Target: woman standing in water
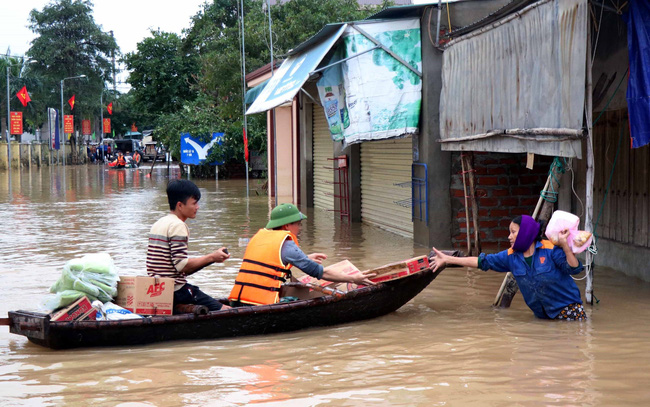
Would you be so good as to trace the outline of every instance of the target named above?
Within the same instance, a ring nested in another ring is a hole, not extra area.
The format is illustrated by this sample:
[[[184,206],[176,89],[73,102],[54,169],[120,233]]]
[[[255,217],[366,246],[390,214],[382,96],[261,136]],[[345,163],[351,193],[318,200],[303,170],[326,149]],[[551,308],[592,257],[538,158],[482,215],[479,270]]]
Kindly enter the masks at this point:
[[[499,272],[512,272],[526,303],[537,318],[550,319],[583,320],[587,318],[583,308],[579,289],[571,276],[580,273],[583,269],[583,265],[575,256],[567,242],[569,230],[562,231],[559,235],[559,246],[554,246],[549,240],[541,240],[540,225],[531,216],[523,215],[515,218],[509,225],[509,239],[511,248],[495,254],[482,253],[477,257],[455,257],[449,256],[433,248],[435,255],[431,260],[434,271],[447,265],[454,265],[479,268],[485,271],[492,270]]]

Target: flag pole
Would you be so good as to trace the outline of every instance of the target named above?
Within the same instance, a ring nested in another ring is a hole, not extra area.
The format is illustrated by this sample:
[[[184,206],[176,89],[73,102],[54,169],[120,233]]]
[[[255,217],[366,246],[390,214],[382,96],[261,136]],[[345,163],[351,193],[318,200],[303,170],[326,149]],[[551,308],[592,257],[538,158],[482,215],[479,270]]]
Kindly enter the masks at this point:
[[[275,202],[275,206],[279,205],[278,204],[277,183],[277,144],[275,108],[272,108],[272,124],[273,146],[273,161],[274,167],[273,182]],[[272,25],[271,10],[271,4],[270,0],[266,0],[268,1],[268,11],[269,33],[270,43],[271,75],[271,79],[274,74],[274,64],[273,41]]]
[[[101,151],[102,161],[103,164],[105,161],[104,153],[103,148],[103,139],[104,135],[103,120],[103,98],[104,88],[104,84],[102,81],[102,87],[100,95],[100,142],[98,145]]]
[[[240,22],[241,29],[240,33],[241,37],[241,50],[242,72],[242,97],[243,119],[243,135],[245,142],[245,152],[244,150],[245,158],[246,186],[246,197],[249,198],[249,182],[248,151],[247,140],[248,134],[247,127],[246,106],[246,102],[245,98],[246,94],[246,78],[245,46],[244,5],[243,0],[240,0],[240,16],[241,24]]]

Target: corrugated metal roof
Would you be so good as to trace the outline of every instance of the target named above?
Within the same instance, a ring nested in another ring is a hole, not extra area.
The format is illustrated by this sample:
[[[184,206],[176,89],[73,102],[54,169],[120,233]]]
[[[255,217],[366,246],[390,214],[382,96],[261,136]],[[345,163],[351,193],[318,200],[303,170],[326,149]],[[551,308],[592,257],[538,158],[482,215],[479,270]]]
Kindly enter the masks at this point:
[[[394,19],[420,17],[423,8],[433,6],[437,7],[438,1],[429,3],[414,5],[390,6],[375,14],[370,16],[364,20],[354,22],[357,24],[371,22],[368,20],[389,19]],[[327,38],[337,31],[339,27],[346,22],[339,22],[326,25],[317,33],[305,41],[287,52],[286,56],[295,55]],[[449,0],[449,3],[471,1],[473,0]],[[446,0],[442,3],[448,3]]]
[[[440,127],[442,150],[449,151],[531,152],[538,154],[580,158],[585,94],[586,51],[588,24],[588,0],[542,0],[529,5],[522,13],[514,12],[490,25],[454,39],[448,44],[443,54],[442,87],[440,102]]]
[[[296,47],[288,51],[287,56],[291,56],[299,53],[317,44],[335,34],[344,23],[332,23],[325,26],[317,33]]]
[[[473,23],[457,29],[444,36],[446,38],[451,38],[458,37],[497,21],[502,18],[510,14],[521,10],[522,9],[538,0],[514,0],[501,8],[479,20]]]
[[[406,18],[419,17],[423,9],[434,5],[437,9],[438,1],[429,3],[414,5],[394,6],[386,8],[366,18],[366,20],[387,19],[393,19]]]

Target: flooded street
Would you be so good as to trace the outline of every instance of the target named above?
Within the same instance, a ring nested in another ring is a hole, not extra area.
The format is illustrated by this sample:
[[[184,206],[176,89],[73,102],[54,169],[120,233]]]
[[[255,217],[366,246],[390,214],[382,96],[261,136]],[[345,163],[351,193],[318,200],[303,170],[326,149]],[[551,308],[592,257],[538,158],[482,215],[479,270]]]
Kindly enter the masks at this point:
[[[650,352],[650,284],[609,269],[596,268],[594,291],[601,303],[585,307],[590,319],[584,323],[537,320],[518,294],[509,310],[490,307],[504,275],[464,268],[446,269],[427,289],[398,311],[377,319],[351,324],[272,335],[219,340],[170,342],[144,346],[53,351],[30,343],[24,337],[10,334],[5,326],[0,327],[0,406],[234,406],[255,404],[265,406],[573,406],[648,405],[650,398]],[[144,275],[148,228],[169,210],[165,193],[167,169],[158,167],[149,178],[147,170],[113,170],[92,166],[46,167],[29,171],[0,172],[0,216],[3,232],[0,236],[0,318],[17,309],[36,310],[51,284],[59,277],[64,262],[87,253],[109,252],[122,275]],[[244,252],[238,239],[248,238],[265,225],[269,209],[268,197],[254,193],[259,181],[251,179],[251,197],[247,201],[244,180],[194,180],[203,193],[197,218],[189,221],[191,255],[205,254],[220,246],[227,246],[233,256],[226,263],[211,266],[188,278],[208,294],[224,298],[230,291]],[[309,211],[299,243],[306,252],[326,252],[329,264],[349,258],[360,270],[428,253],[428,248],[414,247],[412,241],[364,224],[334,228],[331,212]]]

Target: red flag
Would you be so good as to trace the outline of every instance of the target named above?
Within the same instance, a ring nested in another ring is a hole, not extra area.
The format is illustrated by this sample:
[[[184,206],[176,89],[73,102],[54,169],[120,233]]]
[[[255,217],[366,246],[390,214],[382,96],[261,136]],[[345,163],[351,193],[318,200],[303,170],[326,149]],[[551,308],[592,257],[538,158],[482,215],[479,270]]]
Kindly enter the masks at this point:
[[[69,105],[70,105],[72,111],[74,109],[75,101],[75,96],[73,93],[73,95],[68,101]]]
[[[21,102],[24,108],[25,106],[26,108],[27,104],[31,101],[31,99],[26,88],[26,86],[24,86],[16,95]]]
[[[113,104],[112,102],[107,105],[107,110],[110,115],[112,115],[113,111]]]
[[[246,130],[244,127],[243,132],[244,151],[245,161],[247,162],[249,161],[249,157],[248,142],[247,137]]]

